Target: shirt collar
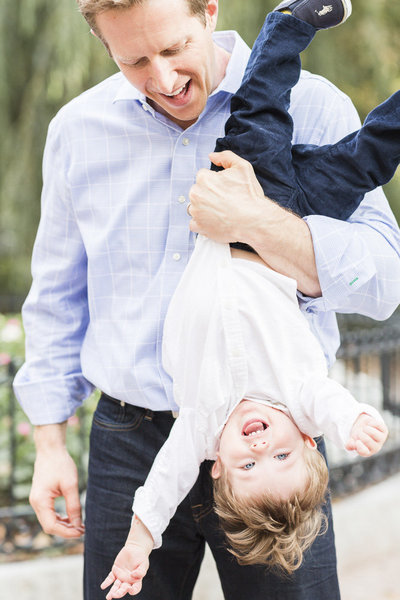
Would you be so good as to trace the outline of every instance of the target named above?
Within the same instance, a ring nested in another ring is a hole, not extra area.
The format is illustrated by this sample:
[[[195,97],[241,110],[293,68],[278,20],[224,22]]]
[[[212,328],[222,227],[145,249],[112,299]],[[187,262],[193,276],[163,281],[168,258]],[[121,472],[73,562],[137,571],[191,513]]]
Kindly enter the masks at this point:
[[[241,82],[250,53],[250,49],[236,31],[222,31],[213,33],[214,41],[220,46],[232,54],[227,67],[225,76],[219,85],[210,96],[212,96],[220,92],[235,93]],[[146,96],[138,90],[120,73],[121,79],[121,84],[113,100],[113,103],[122,100],[137,100],[142,103],[146,103]]]

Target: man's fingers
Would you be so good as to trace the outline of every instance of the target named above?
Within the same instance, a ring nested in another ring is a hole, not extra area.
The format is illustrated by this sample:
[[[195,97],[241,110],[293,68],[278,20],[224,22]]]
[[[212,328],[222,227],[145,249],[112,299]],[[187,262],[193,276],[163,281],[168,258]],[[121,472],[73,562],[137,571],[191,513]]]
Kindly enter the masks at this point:
[[[44,532],[50,535],[54,535],[66,538],[73,538],[80,537],[84,532],[84,527],[82,524],[77,527],[72,525],[69,518],[60,516],[54,509],[54,500],[52,496],[31,494],[30,498],[30,502],[34,510]]]
[[[246,160],[240,157],[231,151],[229,150],[219,152],[213,152],[209,154],[210,161],[217,166],[222,166],[225,170],[234,166],[242,166],[250,164]]]
[[[74,527],[80,529],[83,527],[81,516],[81,507],[78,488],[78,483],[76,482],[75,484],[71,484],[65,487],[63,487],[62,492],[64,496],[66,506],[66,510],[69,520],[70,524]]]

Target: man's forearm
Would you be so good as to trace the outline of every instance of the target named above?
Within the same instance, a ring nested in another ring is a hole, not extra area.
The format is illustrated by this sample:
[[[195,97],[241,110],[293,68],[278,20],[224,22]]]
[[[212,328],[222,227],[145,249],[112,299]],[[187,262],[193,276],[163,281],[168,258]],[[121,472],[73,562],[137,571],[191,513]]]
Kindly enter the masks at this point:
[[[252,246],[268,265],[278,272],[296,280],[298,288],[303,294],[313,297],[321,296],[321,292],[316,265],[311,233],[306,223],[299,217],[267,199],[268,205],[264,210],[260,212],[259,217],[250,230],[245,234],[247,243]]]

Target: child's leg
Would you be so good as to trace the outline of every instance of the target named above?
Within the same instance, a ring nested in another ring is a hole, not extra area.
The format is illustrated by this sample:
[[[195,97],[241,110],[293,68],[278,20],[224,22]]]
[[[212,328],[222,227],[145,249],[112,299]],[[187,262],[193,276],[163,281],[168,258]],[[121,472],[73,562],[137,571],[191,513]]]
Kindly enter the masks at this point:
[[[297,194],[297,184],[292,164],[291,145],[293,126],[292,120],[288,112],[291,88],[298,82],[301,66],[299,54],[309,45],[316,31],[314,27],[291,16],[274,11],[268,15],[254,46],[241,86],[232,99],[231,106],[232,113],[226,124],[226,136],[217,141],[216,151],[231,150],[252,163],[259,181],[267,195],[287,207],[296,210],[294,200]]]
[[[298,145],[293,147],[293,162],[299,185],[305,193],[299,198],[300,210],[303,214],[317,213],[343,219],[348,218],[358,206],[366,192],[386,183],[393,177],[400,160],[400,90],[368,114],[361,129],[347,136],[336,144],[319,147]]]

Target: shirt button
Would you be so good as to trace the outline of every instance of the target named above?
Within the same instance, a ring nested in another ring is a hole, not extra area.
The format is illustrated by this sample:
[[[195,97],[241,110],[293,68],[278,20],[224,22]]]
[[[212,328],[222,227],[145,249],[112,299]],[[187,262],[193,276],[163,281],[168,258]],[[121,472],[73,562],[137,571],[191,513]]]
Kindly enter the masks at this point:
[[[173,256],[173,260],[178,261],[181,259],[181,255],[178,253],[174,253]]]
[[[186,200],[185,196],[181,195],[178,198],[178,202],[182,204],[182,202],[183,204]]]
[[[142,104],[142,107],[144,111],[148,111],[149,109],[148,105],[144,104]]]
[[[187,137],[183,138],[182,143],[184,146],[188,146],[190,142],[189,138],[185,138]]]

